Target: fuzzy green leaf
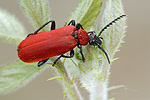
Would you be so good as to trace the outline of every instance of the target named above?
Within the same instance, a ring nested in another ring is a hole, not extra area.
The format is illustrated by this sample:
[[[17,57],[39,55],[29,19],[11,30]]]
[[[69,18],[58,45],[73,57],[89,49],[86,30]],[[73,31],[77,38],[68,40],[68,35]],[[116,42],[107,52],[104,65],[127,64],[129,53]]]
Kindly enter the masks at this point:
[[[102,8],[102,4],[101,0],[80,0],[79,4],[78,5],[74,11],[72,13],[71,18],[70,16],[69,21],[74,20],[78,23],[80,23],[83,27],[85,30],[89,29],[95,21],[100,12],[101,6]]]
[[[126,25],[126,17],[123,18],[118,20],[118,21],[108,28],[102,33],[102,37],[104,38],[104,45],[106,49],[107,50],[109,50],[107,51],[111,53],[108,53],[112,56],[111,59],[114,55],[116,50],[117,52],[122,42],[125,35],[124,33],[126,32],[125,30],[127,26]],[[107,0],[106,5],[106,9],[104,10],[104,14],[102,16],[101,26],[103,27],[116,18],[124,14],[124,12],[121,0]]]
[[[6,11],[1,9],[0,10],[0,40],[10,43],[17,44],[26,36],[25,33],[26,33],[24,28],[22,24],[20,23],[18,19],[17,19],[12,15]]]
[[[45,68],[47,68],[43,66],[39,68],[35,63],[30,64],[26,63],[21,62],[23,61],[17,60],[19,61],[12,62],[6,65],[0,67],[0,92],[1,94],[5,94],[15,90],[27,84],[28,83],[38,74]]]
[[[46,0],[20,0],[20,4],[22,9],[29,20],[34,27],[35,28],[37,29],[42,26],[42,25],[50,20],[50,15],[48,1]],[[49,29],[49,25],[46,26],[46,27],[41,30],[43,31],[48,31]]]

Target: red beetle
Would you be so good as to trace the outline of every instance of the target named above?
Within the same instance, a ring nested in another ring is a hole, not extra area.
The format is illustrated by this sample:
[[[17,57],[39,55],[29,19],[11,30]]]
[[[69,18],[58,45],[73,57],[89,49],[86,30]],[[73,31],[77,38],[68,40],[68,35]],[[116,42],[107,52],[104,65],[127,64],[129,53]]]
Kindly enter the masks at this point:
[[[61,55],[54,61],[53,66],[54,66],[58,60],[62,57],[68,58],[72,58],[74,56],[74,52],[73,49],[77,46],[80,50],[83,62],[85,61],[84,54],[83,56],[82,49],[82,45],[87,45],[89,41],[90,46],[91,45],[99,46],[97,47],[102,50],[106,56],[107,59],[110,64],[109,56],[108,58],[108,56],[104,49],[101,46],[101,42],[102,44],[101,38],[99,37],[104,30],[111,25],[124,16],[126,15],[122,15],[111,22],[103,28],[97,36],[94,33],[93,35],[94,31],[86,32],[83,28],[81,24],[78,23],[75,27],[75,21],[73,20],[66,26],[56,29],[55,28],[55,21],[52,20],[46,23],[33,33],[29,34],[18,46],[18,50],[17,48],[19,58],[23,61],[28,63],[37,62],[38,62],[38,67],[39,67],[45,63],[50,57],[55,57],[53,56]],[[51,22],[52,23],[51,26],[51,31],[41,32],[39,32],[40,30],[48,24]],[[69,50],[70,52],[70,56],[65,56],[64,53],[68,52]],[[87,34],[92,33],[89,35]]]

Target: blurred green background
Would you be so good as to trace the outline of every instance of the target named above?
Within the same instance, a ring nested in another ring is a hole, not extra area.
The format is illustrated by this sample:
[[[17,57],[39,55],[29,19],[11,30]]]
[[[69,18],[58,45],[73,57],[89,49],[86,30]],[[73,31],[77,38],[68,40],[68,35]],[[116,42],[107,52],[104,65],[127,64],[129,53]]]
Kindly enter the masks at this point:
[[[115,97],[115,100],[150,100],[150,63],[149,65],[150,59],[149,60],[150,54],[150,18],[150,0],[146,0],[142,1],[138,0],[123,0],[123,3],[125,11],[128,16],[128,23],[127,21],[128,26],[126,35],[125,40],[125,44],[121,45],[124,46],[119,49],[122,50],[115,55],[120,58],[112,64],[110,82],[110,86],[119,85],[124,85],[127,87],[126,89],[122,88],[109,92],[109,98]],[[54,76],[54,70],[50,68],[49,68],[41,74],[36,77],[34,80],[24,87],[12,93],[5,95],[0,95],[0,100],[62,100],[63,96],[63,91],[61,88],[61,86],[58,81],[54,80],[50,81],[45,81],[49,78]],[[70,15],[72,10],[76,7],[79,1],[80,0],[49,0],[49,3],[51,7],[51,14],[52,18],[56,21],[57,25],[57,28],[63,26],[65,22]],[[9,12],[13,14],[24,24],[26,28],[28,33],[34,32],[35,29],[31,26],[27,19],[22,12],[19,6],[18,0],[0,0],[0,8],[6,9]],[[16,59],[18,59],[16,50],[17,46],[15,45],[11,45],[6,43],[0,42],[0,65],[3,65]],[[88,94],[84,92],[84,96],[88,95]],[[100,20],[101,16],[99,16]]]

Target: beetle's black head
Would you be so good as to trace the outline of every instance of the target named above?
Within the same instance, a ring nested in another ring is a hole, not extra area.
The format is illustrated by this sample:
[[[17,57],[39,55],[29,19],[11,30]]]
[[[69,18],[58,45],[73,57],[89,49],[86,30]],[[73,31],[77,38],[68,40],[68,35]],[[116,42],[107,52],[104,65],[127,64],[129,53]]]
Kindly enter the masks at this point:
[[[95,45],[96,47],[97,44],[101,45],[102,43],[101,38],[100,38],[94,34],[90,34],[89,37],[89,44],[91,45]]]
[[[109,64],[110,62],[108,55],[105,50],[101,47],[102,41],[101,40],[102,38],[97,36],[94,34],[90,34],[89,37],[89,44],[91,45],[98,46],[98,48],[102,50],[104,53],[108,61]]]
[[[109,64],[110,62],[108,55],[105,50],[101,47],[102,41],[101,40],[102,38],[97,36],[94,34],[90,34],[89,37],[89,44],[91,45],[98,46],[98,48],[102,50],[104,53],[108,61]]]
[[[100,37],[102,32],[114,23],[118,20],[127,15],[122,15],[120,16],[119,17],[115,19],[104,27],[99,33],[97,36],[94,34],[96,32],[92,31],[86,33],[90,33],[89,38],[89,44],[91,45],[98,46],[98,48],[102,50],[106,56],[107,59],[110,64],[110,62],[109,58],[105,50],[101,47],[102,42],[101,39],[103,38]]]

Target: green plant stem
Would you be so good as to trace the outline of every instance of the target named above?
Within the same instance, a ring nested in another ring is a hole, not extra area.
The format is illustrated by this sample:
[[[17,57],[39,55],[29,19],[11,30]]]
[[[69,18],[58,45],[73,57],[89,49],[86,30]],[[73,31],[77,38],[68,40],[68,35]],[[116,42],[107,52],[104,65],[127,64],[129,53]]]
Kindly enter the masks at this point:
[[[63,87],[65,92],[66,92],[69,99],[70,100],[83,100],[82,96],[81,96],[75,83],[76,82],[72,82],[72,80],[66,70],[64,66],[60,61],[58,65],[56,65],[56,68],[58,72],[59,76],[61,76],[62,79],[61,80],[62,82],[60,83],[63,83]]]
[[[104,82],[98,81],[93,84],[95,84],[92,89],[94,89],[92,91],[94,92],[91,92],[90,96],[90,100],[107,100],[108,95],[107,90],[108,85],[106,84],[108,84],[107,81]]]
[[[104,61],[105,65],[104,63],[103,68],[100,76],[98,77],[100,78],[96,78],[93,82],[93,86],[91,88],[92,90],[90,92],[90,100],[107,100],[108,96],[108,87],[109,81],[110,69],[110,65],[106,63],[108,62],[106,61]]]

